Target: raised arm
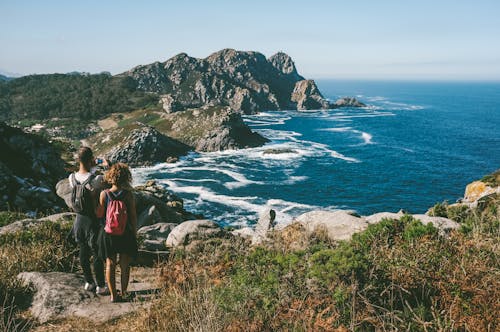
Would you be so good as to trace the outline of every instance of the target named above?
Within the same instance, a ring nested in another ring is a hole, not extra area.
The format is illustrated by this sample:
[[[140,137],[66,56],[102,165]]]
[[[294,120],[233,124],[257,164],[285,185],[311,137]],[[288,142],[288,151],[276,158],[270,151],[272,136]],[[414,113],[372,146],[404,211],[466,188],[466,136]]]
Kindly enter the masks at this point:
[[[105,207],[106,193],[105,191],[101,191],[96,209],[96,216],[99,218],[101,218],[105,216]]]
[[[136,205],[135,198],[132,192],[129,192],[129,204],[127,205],[129,208],[129,218],[132,228],[134,235],[137,235],[137,218]]]

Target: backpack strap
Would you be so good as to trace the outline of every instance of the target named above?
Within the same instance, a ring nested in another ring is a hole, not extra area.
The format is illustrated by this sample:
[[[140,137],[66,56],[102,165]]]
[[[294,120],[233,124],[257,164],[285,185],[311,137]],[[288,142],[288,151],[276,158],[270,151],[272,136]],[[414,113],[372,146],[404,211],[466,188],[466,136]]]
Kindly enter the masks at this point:
[[[70,177],[70,183],[71,187],[74,187],[75,186],[77,181],[76,180],[75,172],[73,172]]]
[[[91,183],[91,182],[95,177],[95,175],[91,173],[89,177],[83,182],[81,184],[84,186],[86,186]]]
[[[79,184],[85,186],[90,183],[95,178],[95,174],[93,174],[91,173],[89,177],[84,181],[81,184],[76,178],[76,174],[74,171],[71,175],[71,181],[73,186],[76,186],[74,185]]]

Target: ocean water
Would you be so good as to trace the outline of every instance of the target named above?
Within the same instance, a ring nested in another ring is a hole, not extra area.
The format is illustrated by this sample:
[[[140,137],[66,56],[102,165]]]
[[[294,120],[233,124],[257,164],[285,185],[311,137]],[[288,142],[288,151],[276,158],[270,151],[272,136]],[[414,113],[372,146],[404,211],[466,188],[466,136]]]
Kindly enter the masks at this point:
[[[296,216],[313,209],[352,209],[363,215],[384,211],[396,211],[404,209],[412,213],[423,213],[431,206],[444,200],[454,202],[463,195],[466,184],[500,168],[500,83],[416,82],[370,82],[325,80],[316,82],[325,96],[333,100],[340,96],[354,96],[369,106],[365,108],[302,112],[293,111],[267,112],[245,117],[245,121],[255,130],[271,140],[265,147],[251,149],[210,153],[192,153],[175,164],[159,164],[153,167],[134,169],[136,184],[153,178],[184,198],[186,209],[199,213],[224,225],[246,225],[255,223],[260,212],[267,207],[277,210],[277,223],[288,223]],[[265,150],[271,148],[291,151],[283,154],[264,154]]]

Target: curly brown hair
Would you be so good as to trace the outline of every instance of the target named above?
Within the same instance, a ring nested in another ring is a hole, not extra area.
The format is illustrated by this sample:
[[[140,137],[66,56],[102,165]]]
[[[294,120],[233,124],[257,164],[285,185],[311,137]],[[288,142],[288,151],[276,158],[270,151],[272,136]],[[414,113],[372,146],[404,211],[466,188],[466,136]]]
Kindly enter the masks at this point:
[[[129,168],[127,164],[123,163],[117,163],[113,165],[109,169],[104,176],[105,181],[113,185],[116,185],[120,187],[130,187],[132,180],[132,176]]]

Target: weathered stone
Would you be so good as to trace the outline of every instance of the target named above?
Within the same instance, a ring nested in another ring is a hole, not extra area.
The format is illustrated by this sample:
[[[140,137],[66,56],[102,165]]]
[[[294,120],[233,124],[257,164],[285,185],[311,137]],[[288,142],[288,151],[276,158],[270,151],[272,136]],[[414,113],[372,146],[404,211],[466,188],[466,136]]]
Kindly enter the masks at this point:
[[[468,203],[472,203],[480,199],[481,197],[489,195],[497,192],[498,190],[500,193],[500,187],[493,188],[489,186],[485,183],[481,181],[474,181],[466,186],[464,197],[464,202]]]
[[[138,230],[138,235],[144,238],[141,249],[151,251],[155,251],[159,250],[161,251],[166,250],[166,243],[168,236],[171,232],[177,225],[172,223],[158,223],[143,227]]]
[[[245,227],[231,231],[231,233],[232,235],[241,237],[245,239],[252,240],[255,236],[255,230],[250,227]]]
[[[137,229],[140,229],[145,226],[151,225],[156,223],[161,222],[161,217],[155,205],[151,205],[150,207],[143,210],[137,217]]]
[[[385,212],[381,212],[373,214],[369,216],[366,216],[365,219],[366,220],[368,224],[373,224],[378,223],[383,219],[394,219],[398,220],[405,214],[401,211],[397,212],[399,213]]]
[[[0,235],[17,233],[18,232],[27,230],[30,228],[39,226],[43,223],[48,221],[56,223],[63,224],[73,223],[76,215],[73,213],[58,213],[60,214],[51,215],[40,219],[30,218],[19,220],[13,222],[0,228]]]
[[[423,214],[416,214],[412,217],[420,221],[425,225],[429,223],[432,223],[434,227],[436,227],[441,235],[445,235],[449,233],[451,231],[460,227],[460,224],[450,219],[442,217],[436,217],[430,216]]]
[[[271,209],[266,209],[260,216],[255,229],[255,234],[251,241],[253,245],[259,244],[267,239],[267,235],[269,231],[272,227],[276,217],[276,212]]]
[[[291,97],[291,101],[295,103],[298,110],[325,109],[329,108],[329,104],[327,100],[322,96],[313,80],[303,80],[297,82],[292,93]]]
[[[182,223],[174,228],[169,235],[166,242],[167,247],[176,247],[186,245],[191,241],[197,239],[203,239],[207,238],[220,236],[224,234],[224,231],[215,223],[211,221],[207,220],[191,220]]]
[[[336,100],[331,107],[331,108],[348,107],[364,107],[367,106],[363,103],[362,103],[355,98],[353,97],[344,97]]]
[[[293,221],[302,224],[307,232],[311,233],[324,231],[330,240],[347,240],[351,238],[353,234],[362,231],[367,228],[368,224],[364,218],[359,218],[351,215],[341,210],[336,211],[312,211],[301,215]]]
[[[139,128],[133,130],[125,135],[120,130],[114,129],[110,132],[110,140],[117,143],[108,151],[101,150],[98,152],[114,163],[119,162],[123,162],[132,166],[145,165],[165,161],[169,158],[176,158],[186,154],[190,149],[188,146],[176,140],[162,134],[152,127],[138,124]],[[119,140],[123,135],[123,140]],[[115,138],[112,136],[118,136]]]

